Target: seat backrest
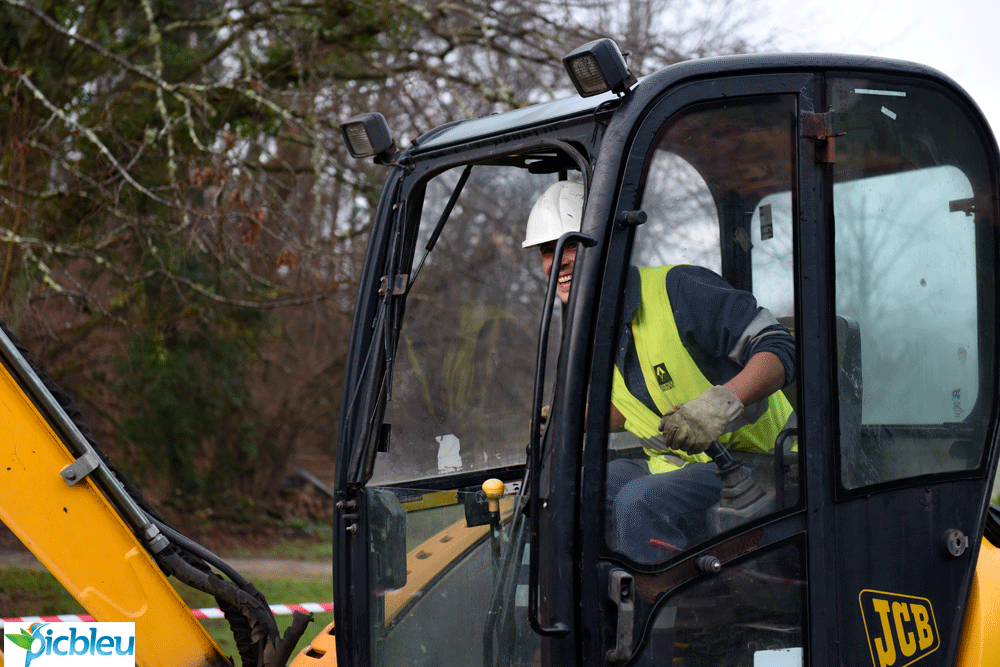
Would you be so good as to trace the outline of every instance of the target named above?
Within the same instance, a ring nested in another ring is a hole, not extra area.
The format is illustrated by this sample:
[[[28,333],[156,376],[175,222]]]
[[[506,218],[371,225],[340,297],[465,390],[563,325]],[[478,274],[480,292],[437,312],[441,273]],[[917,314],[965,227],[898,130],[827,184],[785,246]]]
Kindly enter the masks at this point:
[[[836,319],[836,328],[838,371],[837,377],[841,435],[840,440],[842,448],[847,443],[857,443],[860,434],[862,410],[863,386],[860,326],[855,320],[838,315]]]
[[[863,389],[860,326],[856,321],[838,314],[836,318],[836,335],[838,370],[837,374],[839,407],[841,416],[841,430],[848,429],[856,433],[860,430]],[[796,385],[792,383],[782,390],[793,409],[797,409]],[[787,327],[794,337],[796,333],[794,317],[777,317],[779,323]]]

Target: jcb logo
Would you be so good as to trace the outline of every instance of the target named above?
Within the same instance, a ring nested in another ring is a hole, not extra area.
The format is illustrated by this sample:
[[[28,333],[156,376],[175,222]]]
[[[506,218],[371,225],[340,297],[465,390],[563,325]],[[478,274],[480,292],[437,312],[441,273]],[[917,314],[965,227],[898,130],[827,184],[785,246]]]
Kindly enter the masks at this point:
[[[905,667],[927,656],[939,647],[940,642],[931,604],[928,599],[869,590],[860,592],[859,599],[874,667]]]

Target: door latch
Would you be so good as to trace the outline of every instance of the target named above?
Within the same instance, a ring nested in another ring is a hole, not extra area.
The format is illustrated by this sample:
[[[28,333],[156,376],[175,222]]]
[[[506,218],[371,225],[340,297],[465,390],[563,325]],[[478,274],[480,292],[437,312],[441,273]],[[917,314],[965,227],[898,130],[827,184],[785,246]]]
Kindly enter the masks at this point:
[[[635,614],[634,593],[634,580],[632,576],[623,570],[617,569],[610,572],[608,593],[610,600],[617,608],[617,621],[614,647],[607,652],[606,661],[610,664],[625,663],[632,655],[633,627]]]

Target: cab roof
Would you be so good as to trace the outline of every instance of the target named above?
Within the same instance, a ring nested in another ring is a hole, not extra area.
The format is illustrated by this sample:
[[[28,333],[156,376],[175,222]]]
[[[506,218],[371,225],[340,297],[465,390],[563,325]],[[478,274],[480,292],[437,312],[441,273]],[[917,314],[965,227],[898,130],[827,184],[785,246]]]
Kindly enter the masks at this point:
[[[834,54],[750,54],[707,58],[682,62],[669,66],[641,79],[628,95],[661,91],[683,81],[722,74],[740,74],[788,71],[845,69],[887,71],[926,77],[941,81],[960,91],[968,98],[957,84],[937,70],[911,62],[875,57]],[[418,138],[409,152],[414,154],[458,144],[473,139],[482,139],[594,113],[600,107],[617,102],[621,98],[610,92],[585,98],[576,95],[488,116],[458,121],[435,128]]]

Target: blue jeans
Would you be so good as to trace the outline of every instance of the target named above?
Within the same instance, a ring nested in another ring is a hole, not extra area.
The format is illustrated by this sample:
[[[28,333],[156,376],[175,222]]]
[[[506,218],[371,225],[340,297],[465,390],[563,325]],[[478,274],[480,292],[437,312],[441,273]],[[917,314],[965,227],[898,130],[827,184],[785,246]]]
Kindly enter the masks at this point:
[[[721,484],[715,463],[692,463],[672,472],[649,474],[646,462],[626,459],[616,459],[609,462],[607,474],[608,515],[613,533],[612,544],[618,552],[639,563],[653,563],[662,561],[686,547],[689,541],[697,540],[706,530],[706,510],[718,502],[720,497]]]

